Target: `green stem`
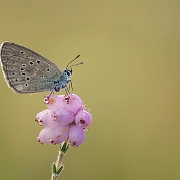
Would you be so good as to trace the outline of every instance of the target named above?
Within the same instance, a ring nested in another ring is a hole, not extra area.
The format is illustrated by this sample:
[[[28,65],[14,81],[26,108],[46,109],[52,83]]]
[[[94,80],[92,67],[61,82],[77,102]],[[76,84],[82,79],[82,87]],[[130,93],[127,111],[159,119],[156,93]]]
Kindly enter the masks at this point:
[[[67,142],[63,142],[65,143],[61,144],[60,149],[59,149],[57,158],[56,163],[53,163],[52,169],[52,173],[51,180],[57,180],[58,177],[63,168],[62,161],[64,157],[64,156],[68,149],[68,145]],[[56,167],[53,167],[54,166]]]

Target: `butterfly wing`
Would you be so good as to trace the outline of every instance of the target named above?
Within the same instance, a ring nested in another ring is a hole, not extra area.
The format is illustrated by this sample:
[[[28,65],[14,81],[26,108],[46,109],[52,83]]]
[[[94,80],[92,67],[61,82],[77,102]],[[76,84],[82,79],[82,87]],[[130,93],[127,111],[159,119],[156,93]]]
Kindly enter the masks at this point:
[[[5,42],[1,44],[0,51],[0,58],[1,64],[3,71],[4,76],[9,87],[13,90],[18,93],[34,93],[46,91],[50,91],[54,89],[54,83],[59,81],[61,73],[61,70],[53,63],[47,59],[35,52],[27,48],[14,43],[6,42]]]

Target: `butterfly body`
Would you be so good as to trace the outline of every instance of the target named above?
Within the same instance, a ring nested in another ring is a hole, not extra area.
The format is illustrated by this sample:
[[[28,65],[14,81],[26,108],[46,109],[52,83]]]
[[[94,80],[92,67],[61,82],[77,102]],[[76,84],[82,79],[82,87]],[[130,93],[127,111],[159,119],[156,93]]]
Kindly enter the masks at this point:
[[[67,84],[71,81],[70,78],[72,74],[72,69],[70,70],[66,68],[64,71],[60,70],[55,64],[37,53],[23,46],[13,43],[9,42],[5,42],[1,44],[0,51],[0,60],[4,76],[9,87],[14,91],[18,93],[34,93],[48,91],[58,91],[62,89],[67,88]]]

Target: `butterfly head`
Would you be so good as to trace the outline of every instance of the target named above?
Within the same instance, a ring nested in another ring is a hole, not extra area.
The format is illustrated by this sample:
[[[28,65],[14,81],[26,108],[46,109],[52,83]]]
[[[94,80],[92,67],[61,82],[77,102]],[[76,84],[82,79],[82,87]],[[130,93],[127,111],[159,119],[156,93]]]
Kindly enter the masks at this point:
[[[63,71],[65,72],[68,79],[72,76],[72,67],[71,69],[67,69],[67,68]]]
[[[71,69],[67,69],[73,66],[80,65],[78,64],[83,64],[83,62],[81,62],[77,64],[70,65],[71,63],[77,59],[80,55],[77,56],[77,57],[68,63],[68,65],[67,65],[65,70],[64,71],[69,79],[72,75],[72,67]]]

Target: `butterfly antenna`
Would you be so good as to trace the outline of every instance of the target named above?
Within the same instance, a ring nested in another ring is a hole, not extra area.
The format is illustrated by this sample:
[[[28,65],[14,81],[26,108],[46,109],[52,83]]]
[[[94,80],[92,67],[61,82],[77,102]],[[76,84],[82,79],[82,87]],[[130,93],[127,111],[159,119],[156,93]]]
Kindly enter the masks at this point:
[[[83,64],[83,62],[80,62],[80,63],[69,66],[70,64],[78,58],[81,56],[80,55],[76,56],[72,61],[70,61],[66,67],[66,69],[70,67],[75,66],[81,64]]]

